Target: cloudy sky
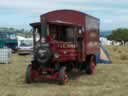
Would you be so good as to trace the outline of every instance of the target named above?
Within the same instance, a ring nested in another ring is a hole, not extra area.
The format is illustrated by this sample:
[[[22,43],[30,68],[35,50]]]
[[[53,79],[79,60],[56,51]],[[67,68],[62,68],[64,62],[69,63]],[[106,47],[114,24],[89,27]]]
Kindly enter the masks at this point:
[[[39,21],[39,16],[44,13],[50,11],[58,9],[69,9],[78,10],[97,17],[101,20],[101,30],[110,30],[121,27],[128,27],[128,0],[0,0],[0,27],[7,27],[21,28],[30,29],[29,23],[37,21]]]

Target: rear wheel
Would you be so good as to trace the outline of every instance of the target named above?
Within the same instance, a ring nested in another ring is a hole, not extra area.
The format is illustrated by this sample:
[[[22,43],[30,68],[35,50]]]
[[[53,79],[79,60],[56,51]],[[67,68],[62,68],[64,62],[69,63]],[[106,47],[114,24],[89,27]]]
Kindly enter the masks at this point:
[[[31,71],[32,67],[30,64],[27,66],[26,75],[26,82],[28,83],[32,83],[33,80],[32,79],[31,73],[32,75]]]
[[[66,84],[68,80],[68,77],[66,73],[66,67],[61,67],[60,71],[59,72],[59,83],[62,85]]]
[[[90,75],[94,73],[96,65],[95,56],[90,56],[87,62],[86,67],[86,73]]]

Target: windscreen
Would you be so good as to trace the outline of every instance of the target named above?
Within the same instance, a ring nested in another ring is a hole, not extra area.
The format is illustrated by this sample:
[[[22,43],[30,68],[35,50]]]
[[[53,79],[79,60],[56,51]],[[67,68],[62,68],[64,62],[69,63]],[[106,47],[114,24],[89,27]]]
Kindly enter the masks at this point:
[[[75,31],[74,33],[74,27],[70,26],[66,26],[62,25],[64,26],[60,25],[50,25],[49,29],[50,27],[50,34],[53,39],[59,41],[69,42],[73,42],[74,40],[74,35]]]

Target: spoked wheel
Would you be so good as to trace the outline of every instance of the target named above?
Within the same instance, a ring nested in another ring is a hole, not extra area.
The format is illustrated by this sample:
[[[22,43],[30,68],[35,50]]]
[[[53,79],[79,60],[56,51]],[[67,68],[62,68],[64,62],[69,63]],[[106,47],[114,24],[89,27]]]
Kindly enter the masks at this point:
[[[27,66],[26,75],[26,83],[32,83],[33,79],[32,78],[32,74],[31,76],[32,73],[31,68],[32,70],[32,66],[30,64]]]
[[[59,83],[62,85],[66,84],[68,80],[68,77],[66,73],[66,67],[61,67],[60,71],[59,72]]]
[[[94,73],[95,71],[96,64],[95,57],[94,56],[90,56],[90,57],[87,63],[86,68],[86,73],[90,75]]]

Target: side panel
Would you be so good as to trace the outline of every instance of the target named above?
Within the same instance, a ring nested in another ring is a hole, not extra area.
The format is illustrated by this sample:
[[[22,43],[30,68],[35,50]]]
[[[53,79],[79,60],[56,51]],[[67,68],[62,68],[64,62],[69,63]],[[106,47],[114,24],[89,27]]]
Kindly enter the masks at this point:
[[[85,18],[85,14],[80,13],[82,12],[67,10],[56,10],[58,11],[53,11],[48,13],[41,16],[41,22],[44,15],[46,17],[48,22],[60,22],[72,24],[80,25],[84,25],[85,21],[84,22]]]
[[[85,29],[86,27],[85,31],[86,30],[84,37],[85,35],[85,41],[86,45],[85,43],[86,50],[86,54],[94,54],[99,53],[100,49],[99,44],[99,20],[88,15],[87,15],[85,20],[86,24]]]

